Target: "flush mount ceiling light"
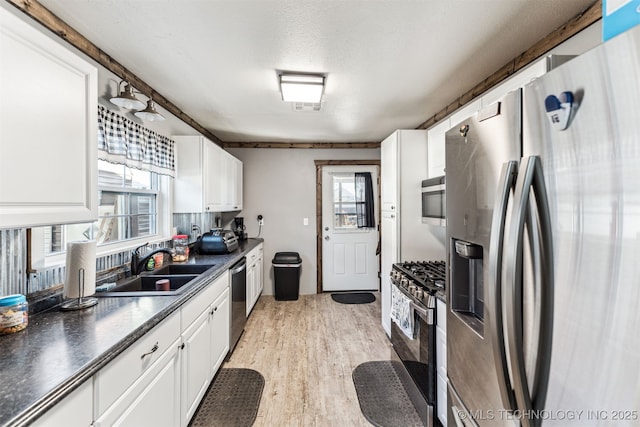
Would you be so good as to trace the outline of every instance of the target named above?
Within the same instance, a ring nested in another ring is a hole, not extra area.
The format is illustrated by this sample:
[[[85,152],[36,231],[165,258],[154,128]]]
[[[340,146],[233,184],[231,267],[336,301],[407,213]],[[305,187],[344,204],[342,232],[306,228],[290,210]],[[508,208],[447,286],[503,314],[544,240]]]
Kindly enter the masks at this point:
[[[144,120],[149,121],[162,121],[166,119],[155,109],[155,104],[152,99],[149,99],[147,103],[147,107],[143,110],[133,113],[138,117]]]
[[[141,109],[145,107],[145,104],[135,97],[133,87],[125,81],[121,81],[118,85],[118,89],[119,95],[114,97],[110,98],[110,102],[118,106],[128,109]],[[120,87],[122,83],[126,84],[123,90],[120,93]]]
[[[280,73],[279,76],[279,81],[282,98],[284,102],[301,102],[318,103],[321,101],[324,89],[325,75],[313,74]]]

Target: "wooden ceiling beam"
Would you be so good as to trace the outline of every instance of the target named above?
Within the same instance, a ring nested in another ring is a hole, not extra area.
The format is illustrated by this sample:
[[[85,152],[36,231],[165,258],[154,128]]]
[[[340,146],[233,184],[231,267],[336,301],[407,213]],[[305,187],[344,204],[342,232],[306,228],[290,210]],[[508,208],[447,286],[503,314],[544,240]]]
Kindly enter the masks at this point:
[[[597,0],[592,5],[525,51],[511,60],[489,76],[446,106],[417,127],[417,129],[427,129],[473,99],[500,83],[542,56],[549,51],[602,18],[602,0]]]
[[[86,55],[122,79],[130,83],[136,90],[153,99],[154,102],[212,141],[221,146],[223,145],[222,141],[214,134],[184,112],[178,107],[136,75],[94,44],[81,34],[35,0],[5,0],[7,1],[79,50]]]
[[[288,149],[292,148],[299,149],[345,149],[368,148],[380,148],[380,142],[296,142],[292,141],[288,142],[265,142],[255,141],[253,142],[223,142],[223,148],[267,148]]]

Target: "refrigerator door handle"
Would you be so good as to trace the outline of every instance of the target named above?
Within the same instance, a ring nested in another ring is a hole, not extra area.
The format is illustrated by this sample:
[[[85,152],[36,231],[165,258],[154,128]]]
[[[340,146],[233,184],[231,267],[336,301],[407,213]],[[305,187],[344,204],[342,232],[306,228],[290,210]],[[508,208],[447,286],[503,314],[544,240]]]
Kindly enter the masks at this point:
[[[497,377],[503,404],[506,410],[512,411],[516,409],[516,401],[512,383],[509,375],[505,345],[503,313],[503,285],[502,276],[505,230],[507,215],[508,202],[516,181],[518,164],[515,160],[503,163],[499,180],[498,191],[493,211],[490,241],[489,273],[488,301],[485,302],[485,307],[490,318],[490,335],[493,348]]]
[[[509,243],[507,248],[508,260],[506,266],[506,277],[509,283],[506,287],[507,317],[507,330],[511,370],[518,409],[524,413],[536,413],[544,408],[549,378],[553,320],[553,266],[551,226],[548,202],[541,161],[538,156],[523,158],[514,196],[514,212],[509,232]],[[540,316],[537,352],[531,388],[526,374],[523,329],[523,250],[525,223],[535,223],[540,237],[539,247],[533,249],[532,254],[539,258],[534,262],[541,267],[537,271],[543,275],[538,281],[541,285],[540,294]],[[524,427],[541,425],[541,419],[523,417],[521,421]],[[528,222],[526,216],[537,213],[537,221]],[[536,210],[532,213],[531,203],[534,196]]]

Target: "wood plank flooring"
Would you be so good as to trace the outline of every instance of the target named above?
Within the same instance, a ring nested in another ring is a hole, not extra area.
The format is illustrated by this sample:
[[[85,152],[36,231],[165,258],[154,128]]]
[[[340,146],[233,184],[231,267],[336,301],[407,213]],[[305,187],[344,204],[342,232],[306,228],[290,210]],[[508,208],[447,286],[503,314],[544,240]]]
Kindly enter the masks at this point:
[[[265,377],[265,386],[255,426],[371,426],[361,413],[352,379],[352,370],[363,362],[374,360],[389,360],[392,349],[389,341],[380,323],[380,294],[376,292],[376,303],[350,305],[333,302],[329,294],[303,295],[296,301],[276,301],[273,296],[262,296],[255,306],[235,351],[223,367],[234,368],[250,368],[258,371]]]

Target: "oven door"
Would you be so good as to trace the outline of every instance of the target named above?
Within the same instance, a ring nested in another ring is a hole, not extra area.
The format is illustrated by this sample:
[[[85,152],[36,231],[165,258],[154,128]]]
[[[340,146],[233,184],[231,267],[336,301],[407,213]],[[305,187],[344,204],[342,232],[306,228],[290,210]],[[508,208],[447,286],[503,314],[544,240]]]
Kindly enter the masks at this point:
[[[436,404],[436,381],[434,309],[429,309],[420,304],[413,302],[414,330],[414,339],[409,338],[398,326],[395,322],[391,321],[391,341],[394,349],[392,357],[396,360],[400,360],[404,369],[400,376],[410,397],[420,416],[424,417],[425,425],[432,425],[433,419],[433,409]],[[408,296],[402,289],[392,282],[392,285]]]

